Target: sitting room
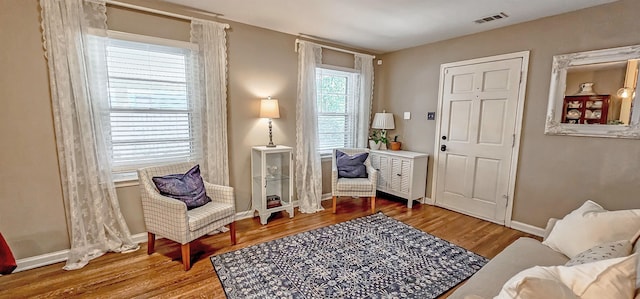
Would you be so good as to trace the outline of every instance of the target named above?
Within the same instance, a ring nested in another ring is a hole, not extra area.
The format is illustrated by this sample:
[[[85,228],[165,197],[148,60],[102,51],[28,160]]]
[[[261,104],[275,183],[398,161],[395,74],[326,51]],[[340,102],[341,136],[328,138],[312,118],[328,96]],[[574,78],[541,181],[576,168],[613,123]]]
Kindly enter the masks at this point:
[[[640,105],[635,104],[640,56],[640,0],[497,1],[361,1],[31,0],[1,0],[0,5],[0,93],[3,105],[0,114],[0,271],[0,298],[183,298],[640,298],[640,199]]]

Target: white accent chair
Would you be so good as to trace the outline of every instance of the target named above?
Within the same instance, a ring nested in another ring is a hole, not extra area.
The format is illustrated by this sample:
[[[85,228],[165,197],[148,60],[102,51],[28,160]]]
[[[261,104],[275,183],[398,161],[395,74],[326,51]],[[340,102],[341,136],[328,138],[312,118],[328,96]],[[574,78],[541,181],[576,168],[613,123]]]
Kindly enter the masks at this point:
[[[371,213],[375,213],[376,186],[377,178],[377,172],[371,165],[370,156],[366,159],[364,163],[367,169],[368,177],[366,178],[338,178],[338,171],[336,161],[336,151],[338,150],[347,154],[352,155],[362,153],[369,153],[369,149],[363,148],[344,148],[340,149],[334,149],[332,156],[332,187],[333,209],[333,213],[336,213],[336,206],[338,197],[343,196],[365,197],[370,198],[371,204]]]
[[[207,195],[213,200],[201,207],[187,210],[185,202],[161,195],[152,180],[153,177],[175,174],[185,173],[195,165],[194,163],[180,163],[168,165],[138,169],[139,183],[145,224],[148,232],[148,254],[152,254],[154,250],[155,236],[158,235],[182,244],[182,258],[185,272],[191,268],[190,242],[226,225],[229,225],[231,241],[232,246],[236,244],[235,218],[235,206],[234,191],[232,187],[211,184],[205,181],[204,183]]]

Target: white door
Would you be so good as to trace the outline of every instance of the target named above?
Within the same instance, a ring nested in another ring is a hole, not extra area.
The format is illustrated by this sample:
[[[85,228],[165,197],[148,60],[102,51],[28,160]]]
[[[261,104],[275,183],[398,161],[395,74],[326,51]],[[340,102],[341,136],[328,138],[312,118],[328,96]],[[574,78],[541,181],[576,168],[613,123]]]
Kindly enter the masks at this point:
[[[505,214],[508,201],[510,175],[512,164],[513,147],[515,143],[515,129],[523,58],[511,59],[444,68],[441,98],[441,118],[439,137],[435,194],[436,205],[502,224],[505,224]]]

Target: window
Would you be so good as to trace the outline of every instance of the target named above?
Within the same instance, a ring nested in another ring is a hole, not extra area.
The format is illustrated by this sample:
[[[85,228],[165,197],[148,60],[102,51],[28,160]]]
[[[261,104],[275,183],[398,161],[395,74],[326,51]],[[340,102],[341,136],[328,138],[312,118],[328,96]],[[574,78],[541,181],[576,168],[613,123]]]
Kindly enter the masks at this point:
[[[330,154],[333,149],[345,147],[355,147],[356,139],[357,114],[359,74],[354,72],[322,67],[316,68],[317,91],[318,127],[319,141],[318,151],[322,154]]]
[[[109,118],[112,145],[111,154],[114,174],[118,177],[124,174],[131,174],[138,168],[145,166],[194,160],[198,157],[200,145],[198,118],[192,97],[192,80],[190,64],[191,49],[187,47],[177,47],[110,38],[106,49],[109,104]],[[144,37],[147,41],[153,38]]]

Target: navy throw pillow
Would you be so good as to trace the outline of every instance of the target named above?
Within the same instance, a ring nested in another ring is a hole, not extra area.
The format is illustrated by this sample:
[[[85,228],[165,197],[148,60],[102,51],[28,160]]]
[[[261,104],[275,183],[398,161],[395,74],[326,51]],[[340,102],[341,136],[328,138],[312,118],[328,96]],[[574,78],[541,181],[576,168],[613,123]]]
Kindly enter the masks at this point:
[[[203,180],[200,173],[199,165],[196,165],[184,174],[172,174],[160,177],[153,177],[152,179],[161,194],[184,202],[189,210],[202,206],[212,201],[206,194]]]
[[[369,157],[369,153],[364,153],[356,154],[352,156],[338,150],[336,150],[336,163],[338,171],[338,178],[367,178],[368,176],[367,170],[364,164],[365,160]]]

